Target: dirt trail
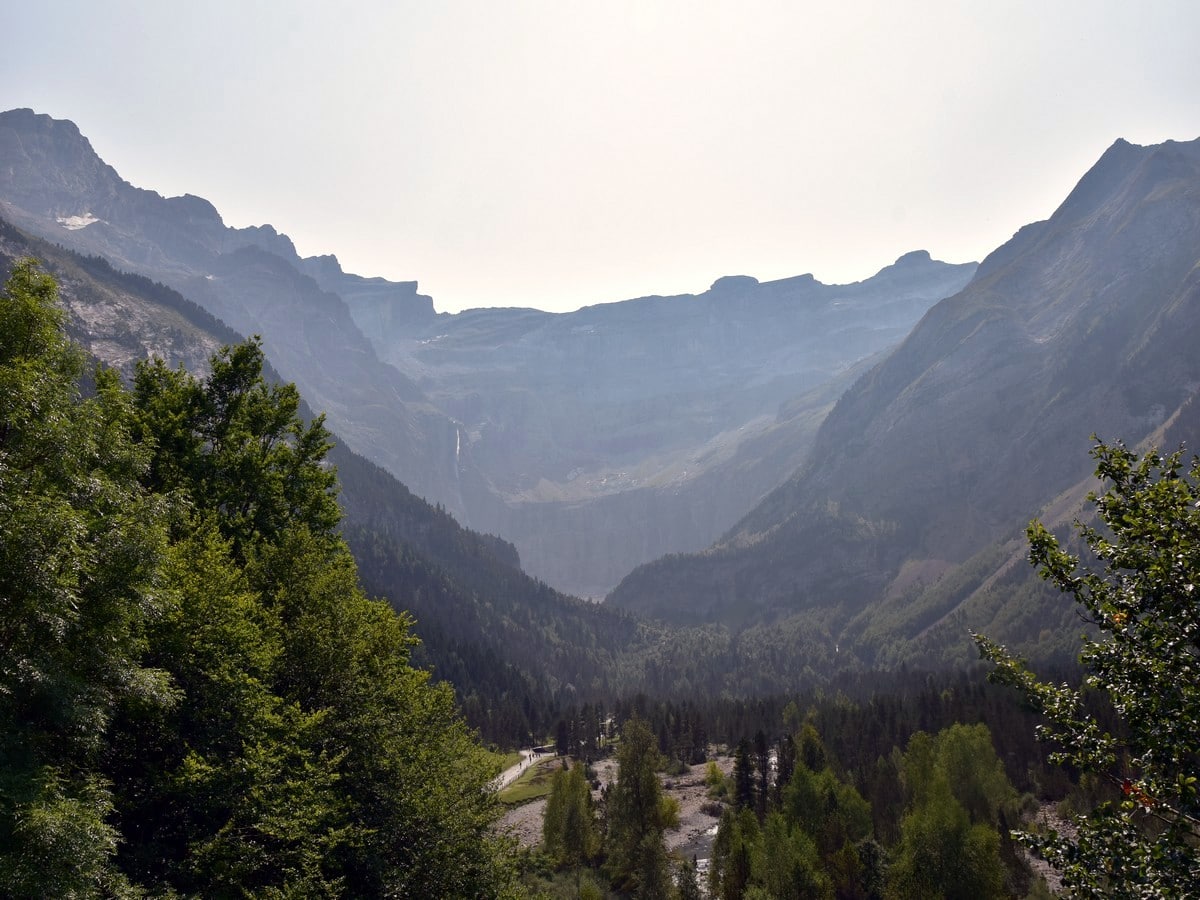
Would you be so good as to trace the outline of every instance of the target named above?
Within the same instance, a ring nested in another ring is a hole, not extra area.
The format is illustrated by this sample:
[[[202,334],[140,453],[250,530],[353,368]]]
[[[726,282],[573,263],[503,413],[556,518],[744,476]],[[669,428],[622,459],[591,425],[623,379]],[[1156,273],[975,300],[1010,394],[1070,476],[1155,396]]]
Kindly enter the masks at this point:
[[[502,772],[492,782],[493,790],[499,792],[518,779],[527,767],[550,755],[545,753],[539,753],[535,751],[521,750],[522,758],[520,762]]]

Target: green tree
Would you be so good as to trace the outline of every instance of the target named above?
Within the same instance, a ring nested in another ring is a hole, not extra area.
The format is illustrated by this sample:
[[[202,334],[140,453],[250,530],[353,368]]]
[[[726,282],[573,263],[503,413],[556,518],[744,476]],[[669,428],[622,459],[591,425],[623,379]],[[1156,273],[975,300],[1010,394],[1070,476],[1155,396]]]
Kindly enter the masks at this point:
[[[901,822],[901,841],[888,876],[888,896],[901,900],[988,900],[1005,896],[1003,868],[999,856],[999,837],[995,830],[984,824],[972,825],[965,809],[953,796],[944,773],[937,771],[925,789],[923,798],[910,811]]]
[[[843,782],[827,767],[815,773],[803,765],[798,765],[783,795],[783,808],[788,821],[796,825],[815,841],[823,857],[828,857],[840,849],[847,842],[853,843],[865,839],[871,834],[872,822],[870,806],[852,785]]]
[[[918,805],[924,802],[941,777],[950,786],[954,797],[964,808],[972,823],[998,824],[1002,811],[1014,819],[1018,814],[1018,797],[1007,776],[994,747],[990,731],[985,724],[966,725],[956,723],[933,736],[919,731],[911,737],[904,759],[904,781],[913,804]]]
[[[744,738],[738,743],[735,753],[735,759],[733,771],[734,795],[734,803],[737,809],[756,809],[756,792],[754,764],[750,742]]]
[[[334,764],[320,751],[322,717],[283,700],[272,689],[273,674],[283,650],[284,634],[230,558],[228,543],[207,524],[171,546],[163,574],[171,602],[151,627],[148,659],[170,673],[183,701],[168,709],[128,703],[117,720],[106,766],[119,794],[118,810],[126,823],[119,855],[122,866],[140,885],[169,885],[184,894],[229,895],[283,888],[312,897],[337,895],[338,885],[327,859],[343,849],[353,832],[346,827]]]
[[[756,811],[761,821],[765,818],[770,798],[771,777],[770,750],[765,733],[761,728],[754,735],[754,761],[757,778],[755,787],[756,793]]]
[[[64,336],[54,282],[29,259],[16,263],[0,300],[0,614],[0,881],[9,897],[81,897],[125,891],[125,880],[112,864],[119,834],[112,820],[112,792],[99,767],[116,707],[130,701],[163,708],[176,699],[163,674],[142,665],[146,623],[156,615],[160,559],[165,546],[164,503],[144,491],[137,480],[146,462],[129,438],[129,406],[114,374],[98,372],[95,397],[82,400],[79,389],[84,357]]]
[[[336,472],[324,462],[333,443],[321,416],[306,424],[299,416],[299,394],[293,384],[269,385],[263,377],[264,355],[257,339],[224,349],[212,358],[211,373],[202,382],[181,369],[171,369],[160,359],[138,366],[133,391],[139,414],[139,435],[154,447],[147,486],[159,492],[180,491],[204,509],[215,513],[222,534],[231,541],[235,559],[245,561],[248,547],[259,541],[270,541],[288,528],[303,524],[316,534],[331,533],[342,517],[336,502]]]
[[[1030,558],[1044,577],[1076,602],[1099,634],[1086,640],[1080,658],[1089,672],[1083,687],[1106,694],[1121,723],[1116,734],[1107,731],[1085,705],[1080,691],[1039,681],[1024,664],[986,637],[975,637],[982,654],[997,665],[993,679],[1019,688],[1047,718],[1039,734],[1056,745],[1050,758],[1106,780],[1122,795],[1118,802],[1105,802],[1073,822],[1078,834],[1023,835],[1023,841],[1058,868],[1074,897],[1195,897],[1200,880],[1200,801],[1196,792],[1200,766],[1200,678],[1196,673],[1200,650],[1200,614],[1196,586],[1200,580],[1200,459],[1185,470],[1181,451],[1164,457],[1153,450],[1140,458],[1121,444],[1096,443],[1092,451],[1097,477],[1107,484],[1103,494],[1090,493],[1098,521],[1095,525],[1076,524],[1099,569],[1086,567],[1038,522],[1029,526]]]
[[[489,831],[496,810],[488,761],[456,710],[452,691],[411,665],[409,619],[360,591],[354,561],[338,533],[335,476],[324,460],[330,441],[319,420],[303,424],[294,387],[267,387],[256,342],[223,351],[205,382],[155,363],[140,367],[132,400],[112,372],[98,371],[91,399],[79,396],[82,355],[63,338],[53,282],[25,262],[18,264],[0,303],[0,843],[0,881],[6,896],[69,897],[176,894],[208,896],[512,896],[515,875],[504,844]]]
[[[800,731],[798,754],[800,762],[812,772],[822,771],[828,764],[827,753],[823,742],[815,726],[810,722],[806,722]]]
[[[598,851],[599,842],[591,794],[582,763],[576,762],[569,771],[559,769],[555,773],[543,817],[543,847],[546,853],[561,866],[576,867],[590,862]]]
[[[830,882],[840,896],[855,896],[854,887],[860,880],[861,867],[856,846],[872,834],[872,808],[853,785],[841,781],[828,766],[818,772],[811,771],[803,762],[796,766],[789,782],[782,792],[782,809],[786,820],[794,831],[815,846],[821,883]],[[825,759],[822,754],[811,758],[819,761]]]
[[[489,827],[496,812],[488,762],[457,712],[452,691],[411,666],[410,620],[361,592],[354,560],[337,531],[336,479],[325,458],[331,442],[319,418],[305,425],[294,386],[267,386],[257,341],[222,350],[204,382],[155,362],[138,368],[134,391],[141,437],[153,451],[149,485],[182,498],[192,511],[181,532],[209,524],[226,540],[231,561],[243,570],[246,588],[256,599],[261,620],[277,632],[266,683],[292,717],[296,753],[271,762],[284,782],[290,766],[312,767],[305,779],[316,789],[336,783],[336,800],[322,804],[317,794],[292,797],[295,816],[276,818],[276,842],[256,840],[256,846],[301,848],[286,840],[313,837],[302,859],[319,856],[319,878],[351,895],[470,896],[504,893],[513,873]],[[292,888],[307,893],[318,871],[306,862]],[[256,807],[267,817],[274,800]]]
[[[789,734],[785,734],[781,740],[778,748],[775,781],[772,787],[772,801],[778,809],[782,804],[782,797],[783,791],[792,778],[796,767],[797,757],[797,749],[793,737]]]
[[[609,794],[607,813],[607,862],[614,884],[621,890],[641,898],[660,898],[668,896],[670,889],[670,875],[663,837],[665,830],[678,824],[678,809],[671,798],[664,794],[657,773],[661,760],[655,735],[643,720],[635,718],[625,724],[617,752],[618,768],[617,779]]]
[[[761,886],[769,896],[778,900],[816,900],[833,896],[833,885],[825,873],[814,841],[799,827],[789,827],[782,814],[773,812],[767,816],[762,831],[762,836],[752,856],[752,883]]]
[[[903,756],[902,771],[909,804],[900,826],[901,837],[888,879],[891,897],[1000,897],[1005,895],[1005,870],[1001,855],[1001,839],[996,829],[1006,810],[1015,816],[1017,797],[996,754],[987,726],[955,724],[933,736],[921,731],[913,735]]]
[[[698,878],[698,873],[695,858],[691,860],[685,860],[678,867],[676,877],[676,885],[678,892],[679,900],[699,900],[703,897]]]
[[[709,873],[709,887],[711,895],[722,900],[741,900],[750,884],[752,874],[753,856],[760,839],[760,827],[752,809],[733,810],[727,807],[722,813],[714,843]]]

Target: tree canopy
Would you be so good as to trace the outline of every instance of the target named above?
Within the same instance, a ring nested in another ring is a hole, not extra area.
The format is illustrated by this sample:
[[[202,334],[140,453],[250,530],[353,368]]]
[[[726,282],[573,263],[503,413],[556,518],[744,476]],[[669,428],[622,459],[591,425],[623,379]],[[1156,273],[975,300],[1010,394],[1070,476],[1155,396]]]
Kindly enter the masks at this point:
[[[1055,747],[1051,758],[1106,781],[1110,797],[1072,823],[1075,833],[1024,834],[1023,841],[1057,867],[1075,897],[1196,897],[1200,878],[1200,676],[1200,590],[1200,459],[1185,467],[1182,451],[1163,456],[1153,450],[1140,457],[1122,445],[1097,442],[1092,451],[1105,491],[1088,495],[1097,516],[1094,524],[1076,526],[1094,561],[1088,565],[1062,547],[1058,538],[1038,522],[1029,526],[1030,557],[1042,575],[1077,603],[1095,632],[1087,638],[1080,659],[1088,671],[1082,691],[1041,681],[1022,663],[986,637],[976,637],[982,654],[996,664],[994,679],[1019,688],[1046,716],[1040,734]],[[1104,728],[1088,698],[1097,694],[1110,703],[1118,719],[1117,728]]]
[[[607,862],[614,884],[636,897],[653,898],[666,896],[670,889],[670,873],[663,841],[664,830],[678,825],[678,809],[673,800],[664,793],[656,772],[661,759],[655,736],[643,720],[635,718],[625,724],[617,752],[618,775],[607,799]]]
[[[97,372],[93,397],[80,394],[84,357],[64,336],[53,283],[29,260],[17,264],[0,301],[0,845],[0,880],[9,896],[338,896],[465,897],[512,895],[514,876],[504,845],[489,832],[495,813],[489,764],[456,709],[452,690],[411,665],[410,621],[360,589],[354,560],[337,532],[336,473],[325,461],[331,443],[320,419],[302,422],[295,387],[265,382],[261,349],[255,340],[221,351],[204,380],[154,361],[140,366],[131,392],[110,372]]]

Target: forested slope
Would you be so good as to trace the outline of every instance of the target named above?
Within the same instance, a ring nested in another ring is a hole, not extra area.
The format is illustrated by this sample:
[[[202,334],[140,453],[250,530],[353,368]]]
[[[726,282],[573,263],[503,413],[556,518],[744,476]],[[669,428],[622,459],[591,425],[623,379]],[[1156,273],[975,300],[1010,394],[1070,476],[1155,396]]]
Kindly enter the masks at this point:
[[[567,684],[603,683],[613,658],[635,637],[638,628],[629,615],[567,597],[521,573],[515,549],[502,540],[463,529],[447,512],[420,499],[387,472],[337,443],[328,454],[340,477],[339,502],[346,515],[339,526],[359,561],[364,588],[410,614],[423,643],[415,650],[417,661],[432,668],[435,677],[453,681],[473,724],[494,740],[518,741],[543,726],[553,694]],[[222,346],[243,338],[173,290],[141,276],[119,272],[99,257],[84,257],[25,234],[0,219],[0,256],[9,267],[16,258],[30,254],[41,259],[60,282],[68,332],[92,355],[132,379],[136,361],[155,357],[203,376],[209,371],[209,356]],[[264,375],[275,384],[280,380],[264,358]],[[306,420],[313,417],[301,397],[299,409]]]
[[[5,596],[0,616],[0,880],[8,897],[131,896],[144,892],[210,896],[508,896],[515,890],[503,846],[491,834],[490,765],[456,710],[452,691],[411,666],[407,619],[360,590],[353,558],[339,535],[334,473],[323,464],[330,442],[321,421],[303,422],[295,387],[265,382],[259,346],[251,342],[220,352],[203,380],[159,362],[139,368],[130,392],[112,370],[99,370],[88,397],[79,391],[86,358],[64,335],[53,280],[19,261],[0,300],[0,576]]]

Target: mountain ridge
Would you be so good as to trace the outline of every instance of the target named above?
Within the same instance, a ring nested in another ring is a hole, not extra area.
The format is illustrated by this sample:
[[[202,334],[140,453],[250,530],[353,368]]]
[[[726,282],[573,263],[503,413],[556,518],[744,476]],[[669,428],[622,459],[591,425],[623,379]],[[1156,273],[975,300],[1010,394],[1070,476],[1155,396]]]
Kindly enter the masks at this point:
[[[462,453],[471,458],[470,476],[485,478],[487,487],[468,492],[468,520],[485,530],[526,537],[521,552],[531,570],[555,584],[571,577],[586,595],[600,595],[627,571],[622,564],[705,545],[802,463],[819,420],[860,367],[903,335],[929,304],[970,280],[975,264],[948,265],[918,250],[852,285],[824,285],[809,275],[761,283],[749,276],[722,276],[703,294],[657,295],[556,314],[530,310],[474,310],[389,332],[368,330],[380,355],[420,384],[432,401],[462,424]],[[606,559],[586,555],[599,539],[625,548]],[[660,523],[675,522],[670,534]]]
[[[741,626],[805,615],[822,623],[845,650],[855,645],[846,624],[887,618],[884,602],[904,569],[948,572],[965,566],[988,546],[1012,539],[1051,497],[1086,478],[1088,434],[1139,442],[1189,403],[1200,382],[1200,367],[1187,349],[1200,334],[1200,141],[1139,148],[1120,140],[1104,154],[1048,220],[1025,227],[983,261],[969,286],[932,307],[897,348],[842,395],[820,427],[807,464],[703,554],[635,570],[608,598],[619,606],[678,622],[711,616]],[[876,662],[868,650],[862,663]]]
[[[155,202],[156,215],[125,222],[131,239],[117,256],[173,276],[193,301],[269,327],[266,342],[290,365],[316,360],[326,369],[304,395],[349,417],[351,444],[401,438],[379,465],[421,472],[475,523],[494,517],[493,534],[554,532],[581,544],[607,534],[651,557],[667,546],[655,514],[699,522],[715,536],[699,554],[673,553],[628,574],[601,609],[584,606],[515,571],[528,555],[497,538],[459,539],[440,508],[402,523],[380,508],[354,537],[367,582],[410,586],[440,644],[450,648],[460,588],[475,599],[461,608],[488,643],[450,658],[457,671],[475,671],[503,642],[545,622],[562,639],[517,660],[524,672],[545,663],[554,674],[546,689],[570,692],[610,686],[728,690],[785,689],[838,668],[960,662],[969,625],[1043,649],[1070,649],[1067,613],[1017,563],[1024,520],[1044,509],[1058,514],[1087,481],[1087,436],[1188,439],[1199,433],[1200,366],[1191,351],[1200,332],[1200,141],[1141,148],[1118,140],[1047,219],[1024,227],[978,266],[952,267],[916,250],[855,285],[824,286],[809,274],[764,283],[745,275],[721,276],[701,295],[657,296],[557,314],[517,309],[438,314],[414,282],[389,282],[345,273],[334,256],[298,259],[289,240],[269,226],[226,231],[215,208],[196,197],[165,198],[128,186],[99,161],[76,178],[45,161],[58,192],[22,220],[95,253],[122,240],[122,231],[81,202],[89,176],[129,207]],[[590,389],[599,395],[586,428],[568,425],[533,375],[560,357],[585,362],[559,384],[559,399]],[[454,589],[439,564],[377,538],[443,533],[450,558],[467,561]],[[660,445],[652,427],[666,412],[691,416],[691,437]],[[12,117],[0,113],[0,202],[11,211],[8,158]],[[527,469],[504,442],[525,442],[544,457],[546,469]],[[608,458],[585,458],[562,436],[603,439]],[[554,549],[564,567],[581,572],[593,563],[567,541]],[[378,477],[363,469],[353,489],[371,505]],[[846,337],[842,355],[820,356],[832,334]],[[653,614],[687,628],[664,628],[623,613]],[[649,397],[647,359],[664,370]],[[722,518],[755,490],[766,499]],[[736,408],[742,420],[718,420],[723,408]],[[606,377],[616,388],[607,398],[595,386]],[[810,356],[796,349],[804,338],[819,346]],[[594,531],[571,535],[585,519]]]
[[[416,284],[347,274],[333,255],[301,259],[289,239],[269,225],[229,229],[212,203],[192,195],[168,198],[124,182],[74,125],[23,109],[0,114],[0,211],[21,228],[169,285],[243,334],[261,334],[267,354],[352,448],[381,464],[421,496],[443,505],[468,526],[513,540],[532,574],[575,593],[600,597],[638,562],[706,545],[802,463],[816,425],[858,367],[904,335],[925,308],[969,279],[975,265],[948,266],[918,251],[854,285],[826,286],[807,275],[761,283],[748,276],[722,276],[702,295],[617,301],[559,316],[528,310],[480,310],[440,315]],[[536,387],[521,372],[537,365],[545,369]]]

